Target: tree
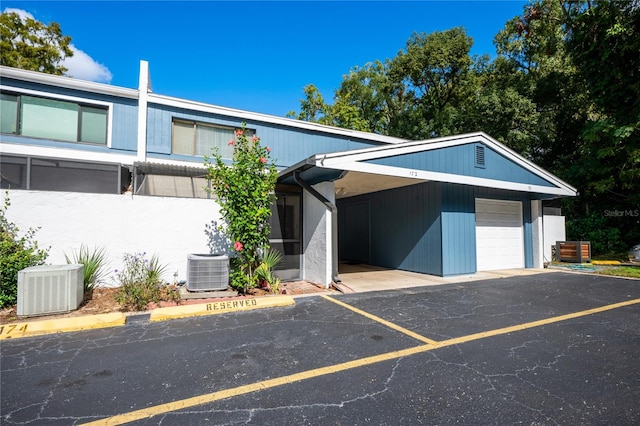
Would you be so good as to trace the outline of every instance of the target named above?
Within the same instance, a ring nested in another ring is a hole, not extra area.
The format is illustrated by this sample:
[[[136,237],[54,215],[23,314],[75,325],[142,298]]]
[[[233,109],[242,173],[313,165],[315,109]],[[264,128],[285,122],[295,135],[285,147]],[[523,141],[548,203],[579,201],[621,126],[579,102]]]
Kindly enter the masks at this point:
[[[73,52],[70,48],[71,38],[62,34],[60,27],[57,23],[44,24],[29,17],[23,17],[14,12],[0,14],[0,65],[58,75],[62,75],[68,70],[61,64],[65,58],[73,56]]]
[[[299,114],[294,111],[290,111],[287,113],[287,117],[304,121],[315,122],[323,124],[331,124],[331,106],[325,103],[324,99],[318,90],[315,85],[311,84],[304,87],[303,90],[305,98],[300,100],[301,106],[301,110]]]
[[[457,106],[470,89],[467,85],[467,76],[475,61],[468,55],[473,41],[462,28],[455,28],[450,30],[428,34],[415,32],[407,41],[405,50],[401,51],[391,60],[370,62],[362,67],[354,67],[343,79],[340,88],[336,90],[333,105],[328,105],[309,86],[305,87],[306,99],[301,101],[301,113],[296,115],[300,119],[405,138],[425,138],[458,132],[460,121]],[[290,113],[289,117],[296,117],[295,113]]]
[[[570,169],[575,178],[589,183],[581,199],[586,219],[594,215],[605,216],[605,225],[621,233],[621,238],[613,241],[608,248],[612,250],[625,250],[640,238],[638,211],[640,204],[640,113],[640,7],[637,2],[624,2],[603,0],[592,4],[588,2],[568,2],[564,4],[567,29],[567,48],[592,107],[582,133],[584,143],[581,149],[581,162],[577,163]],[[597,223],[592,232],[600,231],[604,226],[594,220],[590,220]],[[605,214],[612,211],[621,212],[622,216]],[[590,228],[584,233],[589,235]]]
[[[495,39],[500,56],[498,60],[507,68],[503,80],[520,95],[532,101],[537,115],[526,149],[530,158],[574,185],[579,191],[579,197],[563,200],[569,238],[591,240],[595,253],[623,251],[639,237],[638,220],[634,215],[640,204],[638,185],[640,153],[638,149],[638,98],[639,55],[638,8],[630,3],[607,1],[593,2],[562,2],[538,0],[525,7],[524,14],[509,21]],[[612,211],[623,212],[623,217],[607,216]]]

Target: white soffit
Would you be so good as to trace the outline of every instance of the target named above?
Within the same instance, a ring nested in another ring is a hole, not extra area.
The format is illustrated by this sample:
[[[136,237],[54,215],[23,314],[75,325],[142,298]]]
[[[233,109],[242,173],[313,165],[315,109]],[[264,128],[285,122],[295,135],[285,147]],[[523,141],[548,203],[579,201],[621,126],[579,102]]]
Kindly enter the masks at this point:
[[[413,178],[409,178],[351,171],[342,178],[335,181],[335,194],[337,199],[351,197],[364,194],[413,185],[423,181]]]

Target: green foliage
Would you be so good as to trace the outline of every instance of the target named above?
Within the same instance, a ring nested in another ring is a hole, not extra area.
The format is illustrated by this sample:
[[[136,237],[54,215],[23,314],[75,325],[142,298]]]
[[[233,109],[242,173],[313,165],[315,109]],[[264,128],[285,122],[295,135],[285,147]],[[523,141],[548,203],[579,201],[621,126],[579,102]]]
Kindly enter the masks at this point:
[[[323,97],[314,85],[308,85],[303,88],[305,99],[300,100],[301,104],[301,111],[297,115],[295,111],[291,111],[287,113],[287,117],[305,121],[316,122],[323,124],[331,124],[332,119],[330,110],[332,108],[327,104],[326,104]]]
[[[180,302],[180,296],[178,291],[175,286],[162,283],[161,276],[166,269],[166,265],[161,264],[157,256],[153,255],[150,260],[146,258],[146,253],[139,253],[129,254],[123,256],[124,266],[121,271],[116,271],[116,280],[120,286],[115,299],[127,310],[141,311],[146,309],[148,304],[153,302],[157,303],[161,301],[171,301]]]
[[[621,266],[619,267],[611,267],[596,271],[596,273],[604,275],[608,275],[625,277],[634,278],[640,279],[640,267],[628,266]]]
[[[65,254],[65,258],[68,264],[82,264],[84,267],[83,279],[84,287],[84,291],[87,292],[96,287],[103,279],[107,273],[107,261],[108,259],[106,251],[104,247],[100,248],[96,247],[92,250],[83,244],[80,248],[78,252],[74,253],[70,256]]]
[[[2,268],[0,271],[0,309],[15,304],[17,300],[17,288],[18,272],[30,266],[43,265],[48,255],[47,249],[39,249],[35,236],[37,229],[30,228],[24,235],[20,236],[19,228],[14,223],[9,221],[6,215],[10,204],[9,193],[5,192],[4,202],[0,209],[0,264]]]
[[[262,261],[256,270],[256,275],[259,280],[264,280],[267,284],[273,293],[278,293],[281,280],[273,274],[273,269],[282,261],[283,257],[281,253],[275,249],[267,248],[262,255]]]
[[[209,168],[207,177],[211,184],[212,192],[217,196],[221,214],[226,226],[220,226],[219,230],[224,231],[231,242],[231,250],[236,254],[232,260],[231,287],[246,292],[257,285],[255,271],[261,262],[260,251],[268,247],[270,230],[269,221],[271,214],[271,206],[275,199],[274,191],[277,178],[276,166],[270,160],[270,148],[260,145],[260,139],[256,136],[247,138],[244,123],[241,130],[236,131],[236,138],[228,143],[234,147],[232,163],[228,164],[220,155],[218,151],[214,151],[212,158],[205,156],[205,165]]]
[[[23,18],[15,12],[0,14],[0,65],[58,75],[62,75],[68,70],[60,63],[67,57],[73,56],[73,52],[70,48],[71,37],[62,35],[60,27],[57,23],[52,23],[48,26],[29,17]]]
[[[622,241],[620,230],[615,222],[613,218],[608,218],[600,212],[595,213],[593,212],[584,216],[573,215],[568,218],[567,223],[567,239],[573,241],[579,240],[591,242],[591,249],[593,254],[601,254],[618,252],[622,252],[629,249]]]

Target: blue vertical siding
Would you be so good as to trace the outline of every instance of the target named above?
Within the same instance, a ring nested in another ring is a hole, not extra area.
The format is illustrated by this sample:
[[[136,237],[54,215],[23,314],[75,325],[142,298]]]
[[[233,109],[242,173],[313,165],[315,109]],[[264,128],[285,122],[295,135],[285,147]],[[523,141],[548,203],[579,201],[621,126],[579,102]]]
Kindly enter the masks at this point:
[[[371,233],[370,263],[384,267],[437,275],[442,275],[441,228],[440,216],[441,194],[439,185],[432,183],[421,184],[354,197],[338,201],[339,223],[349,222],[340,218],[346,204],[368,202],[370,207]],[[339,229],[341,238],[351,238],[347,229]],[[340,257],[348,258],[349,253],[340,253]],[[341,243],[342,248],[348,247],[349,243]]]
[[[264,145],[271,147],[271,155],[279,168],[285,168],[316,154],[343,151],[364,148],[369,148],[378,144],[374,142],[362,140],[356,140],[345,136],[326,134],[298,128],[263,122],[246,122],[247,128],[254,129]],[[172,155],[171,150],[171,134],[172,122],[174,118],[232,127],[240,127],[244,120],[233,117],[196,111],[149,103],[148,108],[147,127],[147,149],[149,153],[172,159],[202,163],[202,157],[190,157],[182,155]]]
[[[137,152],[137,116],[138,112],[137,101],[131,100],[119,100],[121,101],[113,104],[112,141],[111,149],[114,149],[134,152]]]
[[[384,191],[338,200],[340,258],[348,259],[350,247],[359,247],[360,241],[350,241],[361,237],[344,228],[350,223],[358,222],[358,218],[348,218],[344,216],[349,209],[344,206],[367,203],[370,223],[370,264],[396,269],[444,276],[476,273],[477,267],[475,206],[475,197],[522,201],[524,240],[525,267],[533,267],[533,242],[530,199],[525,194],[502,190],[443,183],[430,182],[407,187]]]
[[[443,276],[476,273],[475,207],[475,200],[473,187],[449,184],[441,184],[442,188],[442,240]]]
[[[476,142],[460,145],[420,152],[375,159],[367,161],[368,163],[444,173],[506,181],[551,187],[554,185],[489,148],[483,144],[485,155],[485,167],[476,167],[475,154]]]

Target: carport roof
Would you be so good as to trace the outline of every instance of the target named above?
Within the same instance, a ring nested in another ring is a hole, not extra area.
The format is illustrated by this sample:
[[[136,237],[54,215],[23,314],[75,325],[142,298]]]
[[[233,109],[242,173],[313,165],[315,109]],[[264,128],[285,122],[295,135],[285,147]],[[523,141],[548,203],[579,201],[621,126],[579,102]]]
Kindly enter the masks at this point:
[[[336,181],[336,198],[352,196],[429,181],[443,182],[532,193],[542,198],[577,195],[577,190],[554,175],[521,156],[482,132],[355,150],[316,154],[280,172],[279,183],[294,183],[293,173],[309,184],[331,181]]]

